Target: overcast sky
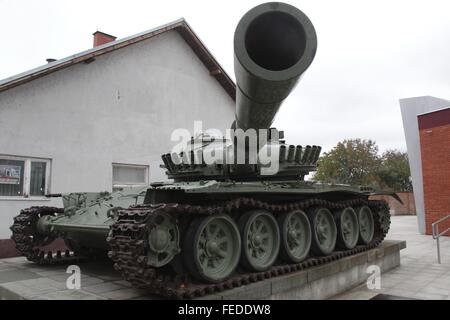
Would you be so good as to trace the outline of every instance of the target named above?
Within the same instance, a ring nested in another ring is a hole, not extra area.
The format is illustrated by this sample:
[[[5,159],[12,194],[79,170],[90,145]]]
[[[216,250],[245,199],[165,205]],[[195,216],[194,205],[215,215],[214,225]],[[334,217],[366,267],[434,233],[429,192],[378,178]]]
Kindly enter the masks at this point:
[[[297,7],[309,16],[315,26],[318,38],[318,49],[316,58],[278,114],[275,124],[280,130],[284,129],[287,142],[294,144],[319,144],[327,151],[344,138],[369,138],[375,140],[382,151],[392,148],[406,150],[398,98],[429,95],[450,100],[450,1],[421,1],[307,0],[287,1]],[[46,58],[62,58],[92,47],[92,33],[99,30],[122,38],[180,18],[184,17],[224,68],[234,79],[233,64],[233,33],[239,19],[247,10],[265,1],[202,1],[198,0],[186,1],[100,1],[0,0],[0,80],[44,64]]]

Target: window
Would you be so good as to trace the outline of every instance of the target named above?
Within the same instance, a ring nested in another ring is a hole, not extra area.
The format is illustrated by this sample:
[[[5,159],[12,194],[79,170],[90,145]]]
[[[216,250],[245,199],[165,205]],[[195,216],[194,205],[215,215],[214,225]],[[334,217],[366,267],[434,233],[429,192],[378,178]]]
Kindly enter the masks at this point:
[[[121,187],[128,186],[139,186],[148,184],[148,166],[140,165],[118,164],[113,164],[113,190],[116,190]]]
[[[45,195],[46,179],[46,169],[47,165],[46,162],[43,162],[31,161],[30,185],[30,195],[33,196],[41,196]]]
[[[0,196],[23,196],[24,174],[25,161],[15,160],[0,159]]]
[[[46,159],[28,158],[5,156],[0,156],[0,197],[41,197],[48,193],[48,188],[50,164],[50,160]]]

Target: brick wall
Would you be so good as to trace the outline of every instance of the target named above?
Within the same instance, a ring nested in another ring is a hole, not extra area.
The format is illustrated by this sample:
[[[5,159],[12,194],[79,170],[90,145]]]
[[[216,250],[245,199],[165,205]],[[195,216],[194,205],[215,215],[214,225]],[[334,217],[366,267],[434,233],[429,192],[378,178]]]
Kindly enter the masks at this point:
[[[422,165],[424,196],[426,234],[432,234],[431,224],[435,221],[444,216],[450,214],[450,108],[419,116],[418,118],[419,124]],[[441,230],[450,227],[450,221],[442,225]]]
[[[416,213],[414,195],[412,192],[398,192],[397,194],[404,204],[402,204],[392,197],[390,196],[383,195],[371,196],[370,199],[377,200],[385,200],[389,204],[391,211],[391,215],[415,215]]]

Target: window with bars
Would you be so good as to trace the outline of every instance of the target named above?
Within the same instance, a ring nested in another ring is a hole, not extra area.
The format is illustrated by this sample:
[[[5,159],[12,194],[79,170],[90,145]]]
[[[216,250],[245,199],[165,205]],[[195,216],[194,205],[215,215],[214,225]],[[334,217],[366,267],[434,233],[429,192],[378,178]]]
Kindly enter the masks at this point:
[[[48,193],[48,187],[50,167],[50,159],[27,158],[21,157],[4,156],[0,155],[0,197],[41,197]]]

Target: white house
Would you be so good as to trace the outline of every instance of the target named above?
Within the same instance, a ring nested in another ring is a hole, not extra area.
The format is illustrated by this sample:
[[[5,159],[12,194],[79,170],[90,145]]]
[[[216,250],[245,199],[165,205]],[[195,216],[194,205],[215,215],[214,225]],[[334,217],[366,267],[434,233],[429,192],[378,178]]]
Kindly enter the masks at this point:
[[[234,118],[235,85],[183,18],[166,25],[120,40],[100,32],[94,33],[94,48],[0,81],[0,239],[10,238],[9,227],[21,208],[39,205],[61,205],[58,199],[45,199],[44,194],[51,193],[112,190],[114,185],[142,184],[165,179],[160,154],[167,153],[176,142],[171,141],[171,134],[174,128],[185,128],[193,131],[194,120],[203,120],[203,128],[217,128],[223,130],[229,128]],[[0,240],[0,257],[12,243],[8,240]]]

